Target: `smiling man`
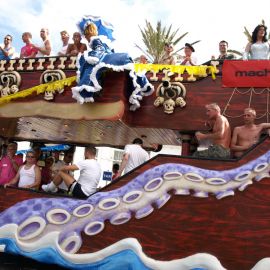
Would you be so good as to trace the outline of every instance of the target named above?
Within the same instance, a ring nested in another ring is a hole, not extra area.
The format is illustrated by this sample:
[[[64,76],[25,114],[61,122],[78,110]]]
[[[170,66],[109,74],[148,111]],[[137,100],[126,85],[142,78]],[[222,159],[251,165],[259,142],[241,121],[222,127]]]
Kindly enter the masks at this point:
[[[229,54],[228,51],[228,42],[224,40],[223,40],[219,42],[219,50],[220,54],[217,59],[218,60],[228,60],[235,59],[235,56],[233,54]]]

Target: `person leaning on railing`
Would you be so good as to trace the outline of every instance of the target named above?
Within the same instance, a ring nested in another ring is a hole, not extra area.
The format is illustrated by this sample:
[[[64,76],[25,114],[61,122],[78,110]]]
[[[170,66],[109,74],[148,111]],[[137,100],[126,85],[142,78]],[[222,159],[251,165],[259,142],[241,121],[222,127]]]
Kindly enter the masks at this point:
[[[12,42],[12,38],[13,39],[11,35],[6,35],[4,39],[4,45],[3,43],[0,47],[0,60],[9,60],[13,58],[15,53],[15,48],[11,46]]]
[[[46,56],[46,57],[51,55],[52,53],[52,47],[51,42],[49,38],[49,30],[46,28],[42,28],[40,31],[40,36],[42,40],[41,44],[39,45],[33,45],[33,46],[38,52],[36,56],[37,57],[42,57]]]
[[[38,51],[34,46],[32,42],[32,34],[29,32],[24,32],[22,35],[22,39],[25,44],[26,45],[21,48],[20,57],[21,58],[30,58],[35,57],[38,52]]]
[[[81,34],[79,32],[75,32],[73,35],[73,39],[74,43],[73,44],[69,44],[66,51],[66,55],[69,56],[76,56],[80,53],[82,53],[87,50],[87,48],[86,44],[82,43],[81,42],[81,38],[82,40]]]

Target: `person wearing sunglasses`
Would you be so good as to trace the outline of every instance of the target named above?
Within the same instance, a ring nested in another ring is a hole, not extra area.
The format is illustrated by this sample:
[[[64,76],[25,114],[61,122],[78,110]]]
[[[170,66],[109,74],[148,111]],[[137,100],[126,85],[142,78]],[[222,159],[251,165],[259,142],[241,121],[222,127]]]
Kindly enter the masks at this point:
[[[35,152],[31,150],[27,152],[26,156],[26,160],[25,164],[20,167],[16,175],[11,181],[4,185],[6,186],[10,186],[18,184],[18,187],[21,188],[38,189],[40,185],[41,181],[41,173],[40,169],[36,164],[36,159],[34,153]]]
[[[11,46],[12,42],[12,36],[10,35],[6,35],[4,39],[4,45],[3,43],[0,47],[0,60],[8,60],[12,59],[12,58],[15,53],[15,48]]]

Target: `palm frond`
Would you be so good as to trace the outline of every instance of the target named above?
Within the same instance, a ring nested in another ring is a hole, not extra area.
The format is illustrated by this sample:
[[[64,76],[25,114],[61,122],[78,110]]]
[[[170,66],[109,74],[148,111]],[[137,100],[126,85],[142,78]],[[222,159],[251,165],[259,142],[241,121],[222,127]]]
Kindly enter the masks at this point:
[[[176,39],[173,44],[175,45],[179,43],[179,41],[183,39],[188,33],[187,31],[186,33],[185,33]]]
[[[173,53],[176,54],[180,51],[184,49],[185,47],[184,46],[182,47]],[[193,45],[201,41],[202,40],[198,40],[189,44]]]
[[[146,19],[144,28],[143,28],[139,26],[140,32],[141,32],[142,40],[145,46],[145,49],[142,49],[142,47],[136,44],[135,45],[136,47],[146,54],[147,54],[148,58],[152,59],[154,63],[158,63],[160,60],[164,52],[164,48],[165,42],[172,42],[175,47],[183,37],[184,38],[188,33],[188,32],[185,33],[179,36],[178,34],[179,30],[179,28],[175,30],[172,30],[173,28],[171,24],[167,29],[167,27],[162,25],[161,21],[158,21],[155,27],[148,21]]]
[[[145,50],[135,43],[135,47],[142,51],[143,55],[144,54],[152,63],[154,59],[153,58],[147,51],[148,50]]]
[[[244,33],[246,36],[248,40],[248,42],[251,42],[252,40],[252,36],[246,27],[244,27]]]
[[[243,56],[243,53],[236,50],[228,50],[229,53],[231,53],[241,56]]]

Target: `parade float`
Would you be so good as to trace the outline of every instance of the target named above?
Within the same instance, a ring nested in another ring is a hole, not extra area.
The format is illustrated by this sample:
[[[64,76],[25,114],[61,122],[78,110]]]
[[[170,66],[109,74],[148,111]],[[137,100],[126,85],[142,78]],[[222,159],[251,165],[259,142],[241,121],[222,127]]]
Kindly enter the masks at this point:
[[[246,63],[239,61],[212,62],[208,65],[194,66],[176,66],[145,64],[135,64],[126,62],[108,63],[102,53],[97,55],[85,54],[81,62],[74,57],[56,57],[21,59],[0,62],[0,81],[1,85],[0,112],[1,123],[0,134],[4,139],[24,140],[102,146],[123,147],[137,137],[143,138],[146,148],[151,150],[154,145],[182,145],[182,153],[177,156],[160,154],[84,200],[25,189],[0,187],[0,246],[2,252],[25,256],[40,262],[54,264],[70,269],[204,269],[214,270],[270,269],[269,257],[270,241],[270,186],[269,182],[270,140],[266,135],[240,158],[227,160],[197,159],[191,157],[195,130],[205,130],[205,104],[217,102],[233,127],[242,124],[242,112],[245,107],[254,107],[258,115],[258,122],[269,122],[269,80],[258,86],[254,85],[254,76],[250,84],[237,86],[237,82],[226,80],[233,77],[232,64],[238,70],[245,68]],[[258,69],[268,69],[269,61],[257,61]],[[87,62],[92,67],[81,68]],[[245,74],[251,74],[248,68]]]

